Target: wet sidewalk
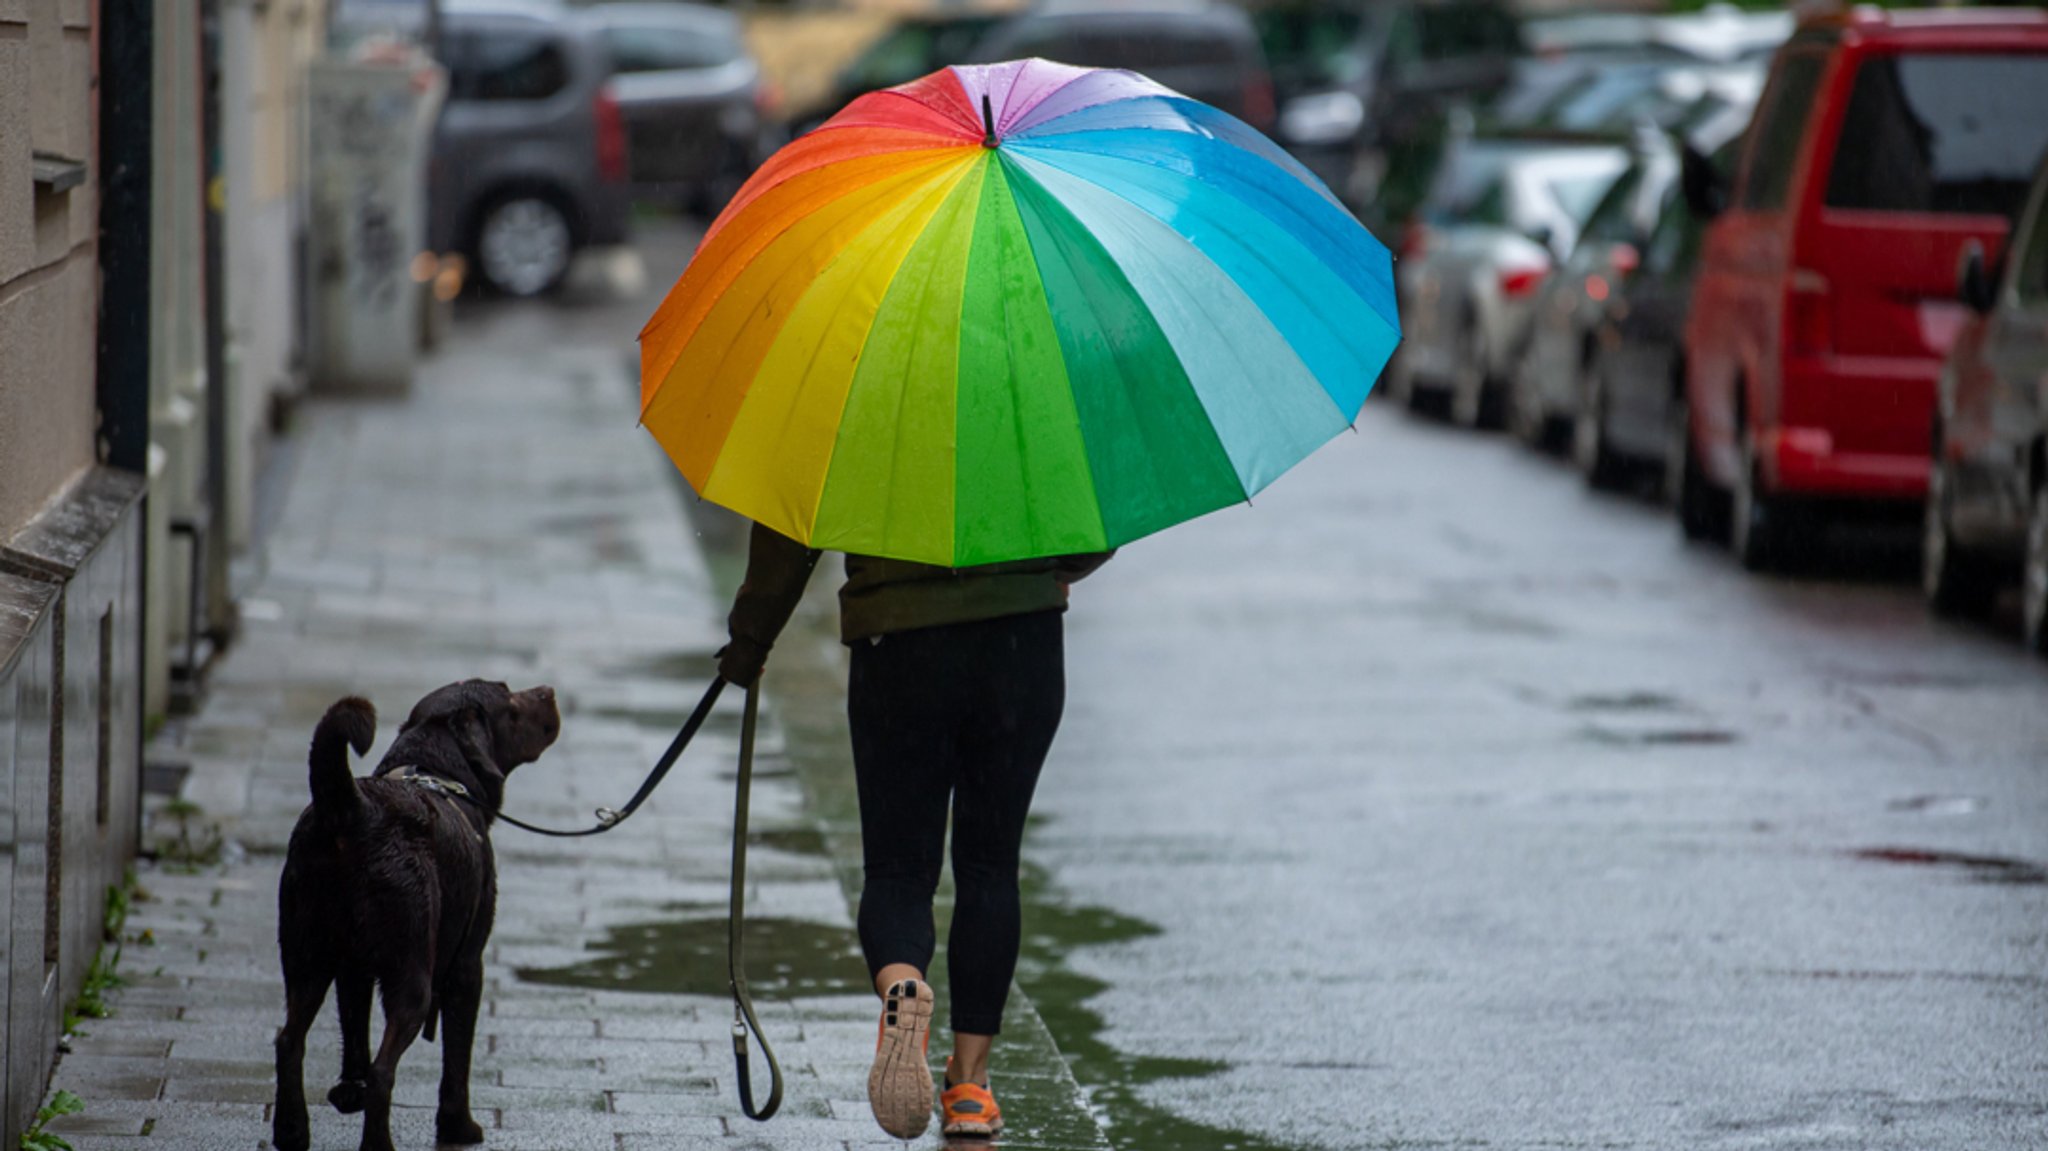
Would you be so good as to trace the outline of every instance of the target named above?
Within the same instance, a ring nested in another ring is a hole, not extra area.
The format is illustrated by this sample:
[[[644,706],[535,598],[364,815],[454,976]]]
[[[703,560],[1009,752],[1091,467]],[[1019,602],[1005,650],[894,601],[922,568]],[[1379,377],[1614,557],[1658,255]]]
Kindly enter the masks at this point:
[[[244,635],[216,670],[204,712],[166,728],[152,744],[150,761],[190,764],[176,803],[155,799],[146,838],[161,854],[141,869],[111,1018],[83,1023],[53,1082],[85,1100],[85,1112],[52,1125],[77,1148],[256,1148],[268,1145],[272,1039],[283,1015],[275,938],[275,890],[286,841],[307,796],[306,746],[316,719],[340,695],[365,694],[381,711],[380,737],[358,772],[375,763],[413,702],[436,685],[473,676],[557,686],[564,734],[547,756],[511,777],[506,811],[544,826],[587,826],[594,807],[623,804],[705,687],[722,634],[722,598],[688,523],[670,467],[634,424],[635,393],[623,366],[631,331],[601,314],[535,307],[466,318],[405,400],[315,401],[299,409],[278,482],[289,484],[243,592]],[[749,880],[750,971],[761,1016],[790,1082],[782,1116],[763,1126],[741,1117],[735,1100],[724,970],[724,919],[739,693],[732,692],[657,796],[617,832],[583,840],[545,840],[502,825],[494,833],[501,887],[472,1091],[487,1146],[507,1151],[735,1146],[793,1148],[894,1146],[869,1117],[864,1084],[876,1022],[849,915],[845,836],[824,834],[786,757],[771,695],[757,754]],[[1002,1055],[1013,1147],[1104,1147],[1101,1131],[1023,996],[1012,1000]],[[440,1047],[420,1041],[400,1066],[394,1134],[400,1146],[431,1146]],[[339,1062],[332,1006],[308,1042],[307,1074],[314,1148],[354,1148],[361,1124],[320,1104]]]

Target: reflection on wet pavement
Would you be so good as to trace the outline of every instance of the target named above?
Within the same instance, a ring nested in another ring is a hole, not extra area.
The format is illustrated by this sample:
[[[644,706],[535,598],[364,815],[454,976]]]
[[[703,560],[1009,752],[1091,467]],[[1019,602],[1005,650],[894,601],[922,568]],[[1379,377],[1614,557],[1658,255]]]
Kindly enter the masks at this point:
[[[532,983],[654,993],[720,996],[727,994],[727,919],[721,915],[629,924],[609,929],[603,938],[589,945],[593,958],[564,968],[518,968],[518,978]],[[866,991],[867,980],[855,933],[851,929],[792,919],[749,917],[744,936],[749,981],[756,995],[764,1000],[854,994]]]

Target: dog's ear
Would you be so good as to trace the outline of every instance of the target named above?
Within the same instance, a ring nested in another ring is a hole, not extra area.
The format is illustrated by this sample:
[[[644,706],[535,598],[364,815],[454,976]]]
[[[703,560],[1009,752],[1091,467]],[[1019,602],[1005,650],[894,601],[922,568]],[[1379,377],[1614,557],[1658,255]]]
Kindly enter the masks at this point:
[[[448,724],[466,761],[480,775],[504,776],[503,770],[499,767],[493,754],[491,729],[485,712],[480,707],[468,707],[448,717]]]

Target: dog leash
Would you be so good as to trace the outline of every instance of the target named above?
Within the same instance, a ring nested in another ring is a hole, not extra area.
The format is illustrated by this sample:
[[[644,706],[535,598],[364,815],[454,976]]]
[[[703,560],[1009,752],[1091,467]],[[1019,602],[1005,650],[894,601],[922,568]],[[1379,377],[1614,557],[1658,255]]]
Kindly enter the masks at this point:
[[[748,1118],[762,1123],[776,1115],[783,1097],[783,1079],[779,1064],[756,1016],[744,972],[743,939],[746,845],[758,699],[757,686],[747,687],[736,783],[728,933],[728,959],[729,989],[734,1003],[732,1038],[741,1108]],[[770,1091],[764,1104],[755,1105],[748,1048],[750,1031],[759,1045],[770,1075]]]
[[[598,823],[593,827],[577,830],[560,830],[535,826],[500,812],[495,816],[498,820],[532,833],[550,837],[568,838],[589,836],[609,831],[629,818],[658,787],[705,721],[727,682],[721,677],[714,676],[701,700],[638,790],[621,810],[599,807],[595,813]]]
[[[732,1039],[741,1107],[748,1119],[764,1122],[776,1115],[784,1095],[783,1075],[772,1049],[759,1024],[744,973],[743,933],[746,848],[753,758],[758,711],[757,687],[749,686],[746,693],[736,784],[728,939],[729,990],[734,1004]],[[559,830],[535,826],[499,812],[497,819],[531,833],[562,838],[589,836],[609,831],[629,818],[658,787],[705,721],[728,681],[714,676],[703,697],[639,789],[622,809],[597,808],[597,825],[581,830]],[[749,1051],[749,1032],[761,1050],[769,1071],[770,1089],[766,1101],[757,1106],[754,1099]]]

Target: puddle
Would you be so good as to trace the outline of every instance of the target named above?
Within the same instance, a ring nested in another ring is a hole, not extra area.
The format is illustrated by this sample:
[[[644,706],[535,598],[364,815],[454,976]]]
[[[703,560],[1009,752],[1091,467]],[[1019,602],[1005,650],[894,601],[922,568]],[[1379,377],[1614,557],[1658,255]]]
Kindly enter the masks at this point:
[[[1848,853],[1854,858],[1883,863],[1952,869],[1965,875],[1972,882],[1989,884],[2029,886],[2048,885],[2048,869],[2039,864],[2014,858],[1920,849],[1888,847],[1855,850]]]
[[[706,650],[690,650],[638,658],[611,665],[607,670],[629,677],[640,677],[706,683],[716,674],[718,661],[715,652]]]
[[[1971,814],[1983,808],[1985,802],[1977,797],[1960,796],[1920,795],[1890,801],[1885,805],[1888,811],[1947,816]]]
[[[580,708],[574,713],[598,718],[626,722],[643,729],[673,733],[678,732],[694,711],[694,706],[681,709],[602,707]],[[715,708],[706,718],[701,731],[736,735],[742,724],[742,714]]]
[[[795,827],[749,831],[748,839],[749,845],[800,855],[818,857],[829,857],[829,850],[823,833],[816,828]]]
[[[1153,1151],[1159,1147],[1193,1151],[1285,1151],[1285,1145],[1269,1143],[1249,1134],[1201,1125],[1145,1102],[1144,1089],[1156,1082],[1202,1078],[1230,1069],[1225,1061],[1135,1056],[1115,1049],[1101,1039],[1104,1021],[1086,1005],[1109,984],[1074,972],[1064,964],[1081,947],[1124,942],[1159,934],[1157,926],[1106,908],[1063,904],[1053,895],[1043,869],[1026,862],[1022,883],[1026,925],[1017,978],[1053,1035],[1113,1146],[1120,1151]]]
[[[1569,699],[1565,705],[1569,711],[1640,711],[1675,710],[1680,707],[1680,701],[1671,696],[1655,692],[1638,691],[1633,692],[1606,694],[1597,693],[1577,695]]]
[[[609,929],[603,939],[590,943],[593,958],[563,968],[518,968],[516,977],[529,983],[654,993],[723,996],[727,994],[727,918],[721,916],[631,924]],[[748,982],[759,999],[798,998],[869,993],[868,976],[853,930],[804,920],[749,917],[744,924]]]
[[[1624,730],[1600,726],[1589,726],[1579,730],[1580,737],[1589,741],[1614,746],[1711,746],[1732,744],[1739,741],[1739,734],[1728,730],[1711,728],[1687,728]]]

